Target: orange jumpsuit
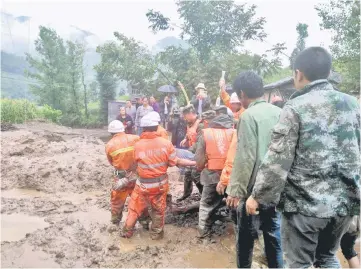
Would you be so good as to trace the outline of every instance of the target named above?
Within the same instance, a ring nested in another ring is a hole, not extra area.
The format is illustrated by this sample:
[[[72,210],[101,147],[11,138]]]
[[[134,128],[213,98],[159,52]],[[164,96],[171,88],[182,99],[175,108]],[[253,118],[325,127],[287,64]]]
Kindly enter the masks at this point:
[[[230,101],[230,97],[228,93],[224,90],[225,91],[221,91],[221,97],[224,104],[226,106],[231,109]],[[242,105],[242,108],[237,112],[233,112],[233,115],[235,120],[239,120],[239,119],[241,115],[245,110]]]
[[[166,139],[169,139],[168,132],[160,125],[159,124],[157,132],[158,136],[162,137]]]
[[[139,136],[128,134],[122,133],[118,133],[113,136],[111,140],[107,143],[105,148],[107,157],[110,163],[116,170],[116,174],[125,174],[135,169],[134,150],[134,146],[137,141],[139,141]],[[120,222],[122,217],[122,213],[126,199],[132,192],[134,188],[135,183],[131,183],[122,189],[118,190],[111,190],[111,221],[116,224]],[[118,178],[117,176],[114,179],[115,182]]]
[[[123,237],[131,237],[133,233],[135,224],[137,220],[148,207],[150,204],[152,222],[151,233],[152,239],[157,239],[163,236],[164,221],[166,206],[166,199],[169,187],[168,185],[167,170],[168,166],[175,166],[177,162],[176,153],[174,147],[170,141],[158,136],[157,132],[146,132],[141,134],[141,140],[135,144],[135,160],[137,164],[137,170],[139,177],[137,181],[128,206],[128,214],[123,231]]]

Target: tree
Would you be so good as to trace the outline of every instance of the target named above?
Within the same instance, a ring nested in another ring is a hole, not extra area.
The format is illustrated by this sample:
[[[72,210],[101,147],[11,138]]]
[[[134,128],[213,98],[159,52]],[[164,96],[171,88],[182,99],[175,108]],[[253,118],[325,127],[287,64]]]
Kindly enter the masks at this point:
[[[308,33],[308,24],[298,23],[296,27],[296,32],[297,30],[298,36],[296,46],[296,47],[293,51],[290,58],[290,67],[292,70],[294,63],[294,62],[297,56],[301,51],[305,49],[306,43],[305,39],[309,36]]]
[[[85,49],[84,45],[76,42],[67,41],[68,52],[67,56],[68,60],[69,74],[70,84],[71,92],[70,90],[71,100],[69,110],[69,112],[79,116],[81,116],[80,109],[80,100],[81,96],[80,89],[80,83],[84,84],[83,59],[84,59]]]
[[[142,90],[142,94],[151,94],[155,90],[150,87],[152,79],[156,72],[156,66],[153,57],[146,47],[141,43],[132,38],[129,38],[122,34],[115,32],[116,41],[108,42],[97,48],[97,52],[101,54],[101,66],[103,66],[108,74],[119,80],[127,81],[131,86]]]
[[[248,6],[245,4],[239,5],[232,1],[177,1],[179,17],[184,21],[180,27],[182,31],[181,38],[186,40],[195,50],[200,55],[201,62],[206,63],[210,58],[212,53],[220,54],[234,52],[247,40],[263,40],[266,36],[263,27],[265,23],[265,18],[256,18],[256,5]],[[146,15],[150,23],[150,27],[154,32],[164,30],[171,29],[170,19],[156,11],[150,10]]]
[[[89,84],[88,99],[91,102],[95,102],[97,101],[99,97],[98,83],[97,81],[93,81]]]
[[[360,91],[360,10],[359,1],[351,0],[332,0],[325,4],[321,4],[316,7],[318,13],[322,20],[321,27],[333,31],[333,42],[331,49],[334,60],[334,67],[343,75],[343,81],[341,89],[345,91]]]
[[[30,85],[30,88],[34,95],[38,96],[41,104],[48,104],[55,109],[59,109],[65,111],[67,100],[66,98],[69,90],[67,82],[67,76],[68,72],[66,48],[63,39],[57,35],[56,31],[50,28],[40,26],[39,36],[35,41],[35,48],[40,57],[40,59],[34,57],[29,54],[28,53],[26,58],[29,63],[32,70],[27,72],[27,76],[38,81],[38,85]]]

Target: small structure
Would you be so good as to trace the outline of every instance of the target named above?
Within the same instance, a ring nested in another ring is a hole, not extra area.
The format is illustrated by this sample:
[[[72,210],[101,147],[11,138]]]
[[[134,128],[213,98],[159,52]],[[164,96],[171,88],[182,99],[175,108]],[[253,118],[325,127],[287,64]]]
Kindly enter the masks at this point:
[[[271,100],[274,96],[278,96],[282,97],[283,100],[287,101],[296,90],[294,87],[294,84],[293,77],[288,77],[278,81],[268,84],[264,86],[265,93],[264,98],[266,101],[270,102]],[[342,81],[341,75],[337,72],[331,71],[330,75],[328,79],[332,84],[336,86],[337,85]]]

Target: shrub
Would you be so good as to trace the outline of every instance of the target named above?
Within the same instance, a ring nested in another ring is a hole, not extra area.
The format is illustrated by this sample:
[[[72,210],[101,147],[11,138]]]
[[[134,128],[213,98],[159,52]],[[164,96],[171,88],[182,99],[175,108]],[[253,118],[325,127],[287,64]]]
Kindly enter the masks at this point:
[[[47,119],[55,123],[59,123],[60,120],[62,116],[62,112],[59,110],[54,109],[48,105],[44,105],[43,107],[39,109],[39,116],[43,118]]]
[[[49,120],[53,122],[58,123],[60,119],[62,114],[60,110],[56,110],[47,105],[39,108],[33,103],[27,100],[23,99],[1,99],[1,121],[7,123],[22,123],[26,121],[31,120],[38,118],[43,118]]]

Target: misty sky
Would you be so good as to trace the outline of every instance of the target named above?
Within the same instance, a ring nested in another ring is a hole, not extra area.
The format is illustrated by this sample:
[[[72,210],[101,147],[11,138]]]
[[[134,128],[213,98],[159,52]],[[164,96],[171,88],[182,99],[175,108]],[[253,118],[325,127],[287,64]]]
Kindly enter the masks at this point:
[[[31,40],[36,38],[38,25],[46,25],[54,27],[61,35],[66,35],[70,24],[92,32],[98,36],[100,43],[113,38],[113,32],[118,31],[141,41],[151,47],[161,38],[172,35],[179,36],[179,30],[162,32],[155,36],[148,28],[148,22],[145,14],[149,8],[160,11],[174,22],[180,24],[174,1],[151,1],[124,0],[112,1],[85,1],[81,0],[69,1],[56,1],[52,0],[42,1],[32,1],[2,0],[2,11],[17,16],[31,16],[30,31],[26,28],[17,27],[9,24],[10,30],[15,38],[20,36],[28,38],[29,32]],[[297,37],[295,28],[298,22],[309,24],[309,37],[306,42],[307,46],[318,45],[329,46],[331,42],[331,34],[327,31],[321,30],[319,25],[320,21],[314,6],[325,1],[295,0],[264,0],[262,1],[247,1],[247,3],[258,5],[257,14],[266,18],[265,32],[268,34],[267,43],[255,42],[247,42],[244,48],[255,53],[263,53],[274,44],[280,42],[285,42],[288,49],[287,53],[290,55],[295,45]],[[2,32],[8,31],[8,25],[2,25]]]

